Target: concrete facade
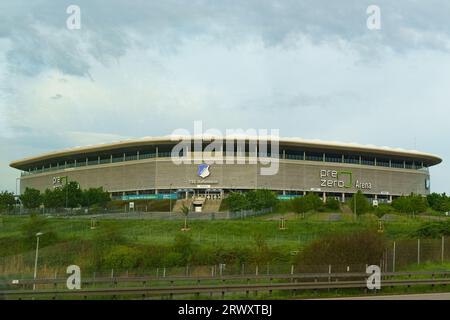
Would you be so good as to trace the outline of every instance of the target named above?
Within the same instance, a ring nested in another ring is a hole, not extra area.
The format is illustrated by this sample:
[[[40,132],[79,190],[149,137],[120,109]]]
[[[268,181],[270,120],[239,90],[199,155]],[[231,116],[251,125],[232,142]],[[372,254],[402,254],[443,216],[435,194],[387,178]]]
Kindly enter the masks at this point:
[[[185,189],[247,189],[264,188],[288,193],[292,191],[307,191],[334,193],[353,193],[360,189],[364,194],[379,195],[398,195],[414,193],[424,195],[430,193],[426,186],[430,177],[427,169],[420,169],[416,170],[341,163],[333,163],[299,160],[280,160],[278,173],[274,175],[260,175],[261,164],[211,164],[209,169],[210,175],[202,180],[197,174],[198,164],[187,164],[175,165],[170,158],[149,159],[64,169],[30,175],[21,177],[20,189],[22,193],[27,186],[43,191],[47,188],[52,188],[58,185],[57,178],[67,176],[70,181],[78,181],[82,188],[101,187],[110,192],[131,192],[149,190],[155,191]]]
[[[152,137],[136,140],[129,140],[114,143],[72,148],[14,161],[9,165],[22,171],[20,186],[21,194],[27,186],[41,191],[61,186],[62,180],[77,181],[82,188],[102,187],[114,196],[140,194],[152,194],[173,192],[184,193],[218,192],[222,194],[234,190],[248,190],[262,188],[273,190],[282,195],[299,195],[309,192],[317,192],[324,198],[328,195],[345,199],[345,194],[352,194],[359,190],[373,198],[388,198],[412,193],[424,195],[430,193],[430,178],[428,168],[443,161],[438,156],[413,150],[366,145],[350,144],[293,138],[280,139],[275,145],[270,144],[270,152],[277,155],[279,160],[279,170],[273,175],[263,175],[260,171],[270,165],[263,165],[268,160],[265,147],[258,138],[249,138],[245,140],[244,153],[237,147],[242,138],[227,137],[227,142],[233,140],[232,144],[236,143],[236,153],[232,153],[231,162],[211,163],[208,169],[210,174],[202,178],[198,173],[199,167],[204,161],[222,159],[226,144],[222,141],[213,153],[207,153],[204,140],[200,151],[195,148],[195,143],[188,142],[185,154],[190,161],[176,166],[170,157],[173,150],[185,138]]]

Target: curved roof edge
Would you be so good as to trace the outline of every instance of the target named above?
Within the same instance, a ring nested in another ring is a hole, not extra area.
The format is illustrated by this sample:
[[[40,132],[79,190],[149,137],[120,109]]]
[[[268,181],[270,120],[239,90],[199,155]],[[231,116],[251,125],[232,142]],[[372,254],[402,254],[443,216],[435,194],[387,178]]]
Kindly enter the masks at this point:
[[[135,147],[145,143],[163,144],[176,142],[188,139],[201,139],[208,141],[218,138],[226,139],[226,138],[254,140],[262,139],[273,140],[278,139],[280,144],[287,145],[310,147],[316,148],[321,147],[328,149],[354,151],[415,158],[422,159],[428,161],[430,165],[435,165],[441,163],[442,159],[438,156],[433,154],[399,148],[394,148],[385,146],[365,145],[352,142],[347,143],[336,141],[325,141],[317,139],[305,139],[296,137],[284,138],[280,138],[273,136],[259,136],[229,135],[224,137],[208,135],[198,136],[191,136],[169,135],[171,136],[149,137],[145,137],[138,139],[130,139],[107,143],[74,147],[45,153],[36,156],[19,159],[11,162],[9,166],[18,169],[22,166],[36,162],[43,161],[57,157],[69,156],[81,153],[89,153],[99,151],[104,151],[117,148]]]

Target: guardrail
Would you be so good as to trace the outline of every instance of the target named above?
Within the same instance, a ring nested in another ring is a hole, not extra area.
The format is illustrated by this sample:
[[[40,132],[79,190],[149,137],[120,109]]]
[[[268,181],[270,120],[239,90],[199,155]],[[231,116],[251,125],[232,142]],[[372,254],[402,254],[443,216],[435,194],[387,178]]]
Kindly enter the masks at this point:
[[[290,290],[294,295],[297,291],[308,290],[366,288],[367,273],[302,273],[300,274],[281,274],[249,275],[182,277],[153,277],[155,276],[109,278],[105,277],[92,279],[85,279],[81,281],[82,289],[78,290],[69,290],[64,287],[58,288],[58,285],[65,284],[67,280],[62,278],[54,279],[27,279],[0,281],[1,286],[8,285],[10,289],[0,291],[0,295],[6,298],[23,299],[36,296],[51,299],[67,297],[82,297],[86,299],[91,296],[99,296],[115,298],[119,296],[139,296],[143,298],[150,296],[162,296],[167,295],[171,298],[175,295],[188,294],[194,295],[220,293],[222,297],[227,293],[235,293],[264,292],[283,291]],[[424,285],[450,285],[450,271],[442,271],[440,272],[408,272],[382,273],[382,287],[390,287]],[[50,285],[54,288],[31,290],[33,284],[40,285]],[[414,278],[418,276],[431,276],[431,278],[420,279]],[[394,277],[409,277],[406,279],[391,279]],[[104,287],[109,284],[113,287]],[[204,283],[206,282],[219,282],[217,283]],[[235,281],[240,283],[229,283]],[[103,287],[94,287],[100,285]]]

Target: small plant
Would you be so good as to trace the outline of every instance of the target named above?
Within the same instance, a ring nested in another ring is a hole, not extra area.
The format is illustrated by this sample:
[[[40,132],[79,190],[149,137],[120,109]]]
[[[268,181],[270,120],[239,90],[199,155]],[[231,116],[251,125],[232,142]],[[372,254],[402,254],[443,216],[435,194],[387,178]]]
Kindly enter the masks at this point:
[[[184,204],[183,203],[181,210],[185,217],[184,222],[184,227],[180,230],[184,231],[188,231],[189,229],[187,224],[187,220],[189,212],[190,212],[190,208]]]

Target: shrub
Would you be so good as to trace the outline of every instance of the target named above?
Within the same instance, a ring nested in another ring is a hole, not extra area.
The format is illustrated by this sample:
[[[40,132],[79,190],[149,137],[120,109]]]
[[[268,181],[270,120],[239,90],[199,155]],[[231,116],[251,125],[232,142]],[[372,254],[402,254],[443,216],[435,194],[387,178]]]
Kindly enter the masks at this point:
[[[387,204],[379,204],[374,210],[375,215],[380,218],[387,214],[395,212],[394,208],[391,205]]]
[[[111,247],[110,251],[104,256],[103,261],[103,265],[106,267],[118,269],[122,270],[126,270],[131,269],[137,267],[140,255],[138,250],[134,248],[122,245],[121,245]]]
[[[323,209],[323,202],[317,194],[310,193],[303,197],[299,197],[292,200],[292,205],[295,212],[300,213],[304,213],[312,210],[317,211],[319,211],[322,207]]]
[[[326,203],[326,208],[330,210],[339,210],[340,208],[340,201],[334,198],[327,198]]]
[[[313,242],[306,247],[300,255],[297,262],[298,264],[307,265],[340,265],[363,264],[378,264],[385,248],[385,240],[377,231],[365,230],[354,233],[335,234],[326,236]]]
[[[427,209],[428,205],[427,199],[424,196],[412,194],[408,196],[402,196],[393,200],[392,205],[393,208],[402,213],[418,213],[423,212]]]
[[[34,248],[36,241],[36,234],[39,232],[43,233],[40,237],[40,246],[44,247],[52,244],[57,241],[57,235],[52,229],[47,220],[43,217],[34,213],[30,215],[29,220],[21,226],[21,230],[24,243],[25,247],[30,248]]]
[[[450,221],[435,221],[433,222],[428,222],[424,223],[420,226],[417,229],[413,234],[414,237],[431,238],[438,238],[442,236],[449,236],[450,234]]]
[[[354,214],[356,208],[356,213],[357,215],[361,215],[368,212],[369,211],[371,207],[368,200],[360,190],[358,190],[358,192],[352,196],[351,200],[348,204]]]
[[[42,197],[40,191],[36,189],[27,187],[22,195],[20,195],[20,199],[24,207],[28,209],[34,209],[39,207],[42,202]]]
[[[180,255],[180,259],[179,264],[184,265],[190,263],[194,251],[192,238],[188,235],[184,234],[177,234],[174,240],[173,251],[179,254]]]

